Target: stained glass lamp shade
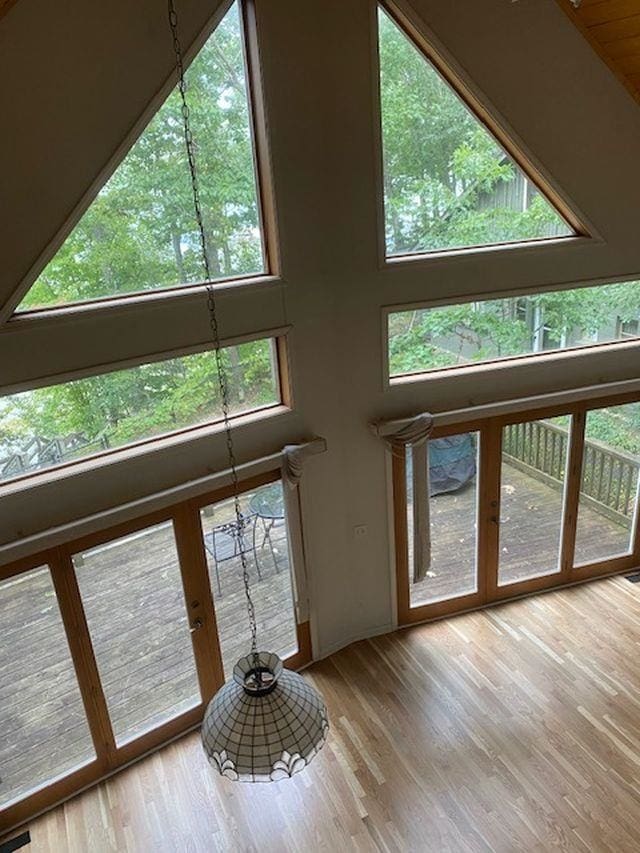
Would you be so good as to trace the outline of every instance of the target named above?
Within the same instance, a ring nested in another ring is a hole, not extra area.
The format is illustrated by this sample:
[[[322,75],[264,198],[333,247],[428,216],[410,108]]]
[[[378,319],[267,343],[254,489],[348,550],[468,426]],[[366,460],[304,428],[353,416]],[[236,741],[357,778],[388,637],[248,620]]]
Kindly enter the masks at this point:
[[[329,726],[325,705],[317,691],[300,675],[284,668],[278,655],[261,651],[257,656],[250,654],[240,660],[234,669],[233,678],[222,687],[209,704],[202,726],[202,743],[211,764],[224,776],[233,780],[255,782],[278,781],[292,776],[307,765],[324,744]],[[256,663],[260,672],[256,674]]]

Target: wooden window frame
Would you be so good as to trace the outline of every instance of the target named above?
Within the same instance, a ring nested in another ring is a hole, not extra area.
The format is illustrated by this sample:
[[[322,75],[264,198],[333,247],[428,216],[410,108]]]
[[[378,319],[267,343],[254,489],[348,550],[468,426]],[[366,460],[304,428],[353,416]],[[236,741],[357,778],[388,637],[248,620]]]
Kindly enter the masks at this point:
[[[44,306],[18,311],[18,307],[42,271],[55,255],[92,202],[77,209],[67,222],[62,236],[51,243],[44,263],[38,265],[38,271],[26,278],[7,301],[0,308],[0,324],[35,317],[54,317],[57,313],[72,310],[78,313],[125,306],[133,300],[138,301],[179,298],[203,291],[210,286],[219,289],[253,286],[280,280],[281,270],[274,185],[272,171],[265,102],[260,71],[260,53],[255,0],[228,0],[215,15],[213,26],[209,23],[196,42],[199,50],[215,30],[233,3],[237,2],[242,36],[249,126],[252,144],[252,161],[256,187],[258,226],[261,233],[263,272],[225,277],[210,281],[184,282],[169,286],[86,299],[58,305]],[[150,107],[136,125],[135,131],[119,151],[101,183],[104,186],[177,84],[173,73],[153,100]],[[188,57],[188,66],[195,55]]]
[[[0,582],[42,566],[49,568],[94,748],[97,757],[51,782],[44,782],[21,799],[0,810],[0,826],[8,831],[84,789],[97,783],[120,769],[199,725],[209,700],[225,681],[217,627],[213,592],[211,588],[199,511],[205,506],[233,497],[233,485],[225,485],[172,505],[70,540],[51,549],[41,550],[0,567]],[[201,698],[198,704],[119,746],[116,743],[72,559],[72,555],[165,522],[172,522],[184,596],[185,610],[191,629],[199,619],[199,628],[190,633]],[[288,668],[299,669],[312,661],[310,623],[296,621],[298,649],[284,661]],[[240,484],[241,493],[281,480],[280,469],[271,470],[245,478]]]
[[[459,364],[418,370],[397,374],[391,373],[390,365],[389,326],[392,315],[417,311],[459,306],[473,303],[523,298],[605,286],[635,282],[640,280],[640,273],[636,276],[626,276],[616,281],[573,282],[561,287],[549,287],[530,289],[525,292],[514,293],[512,292],[468,295],[427,302],[383,306],[382,312],[383,355],[384,359],[383,374],[383,381],[386,388],[444,377],[450,378],[461,373],[499,369],[526,362],[570,358],[578,355],[611,350],[617,350],[621,347],[634,348],[640,353],[640,330],[637,335],[604,341],[594,341],[583,344],[540,351],[535,351]]]
[[[636,500],[628,553],[582,564],[574,561],[576,531],[582,472],[583,454],[587,413],[591,410],[640,401],[640,393],[634,392],[536,408],[474,420],[463,421],[435,427],[429,438],[436,438],[468,432],[478,431],[480,439],[480,460],[478,474],[477,592],[466,595],[412,607],[410,601],[409,551],[407,516],[406,457],[404,453],[394,452],[392,462],[393,527],[394,533],[397,612],[398,626],[430,621],[454,614],[482,608],[524,596],[630,571],[640,565],[640,501]],[[502,429],[507,425],[560,416],[572,415],[563,503],[564,510],[561,531],[559,567],[557,572],[506,584],[498,585],[501,459]]]
[[[223,429],[223,417],[219,415],[211,420],[134,441],[44,468],[19,475],[0,481],[0,497],[9,492],[42,484],[53,478],[70,475],[94,466],[107,464],[159,449],[180,440],[186,440]],[[274,362],[274,377],[277,398],[275,402],[230,415],[230,420],[238,425],[292,410],[293,403],[287,335],[289,328],[265,331],[221,341],[221,349],[252,342],[269,341],[271,348],[271,356]],[[211,342],[176,350],[146,355],[124,361],[115,362],[101,368],[93,368],[71,372],[60,376],[46,377],[16,389],[11,387],[2,391],[0,398],[91,377],[97,377],[140,366],[206,352],[215,353]]]

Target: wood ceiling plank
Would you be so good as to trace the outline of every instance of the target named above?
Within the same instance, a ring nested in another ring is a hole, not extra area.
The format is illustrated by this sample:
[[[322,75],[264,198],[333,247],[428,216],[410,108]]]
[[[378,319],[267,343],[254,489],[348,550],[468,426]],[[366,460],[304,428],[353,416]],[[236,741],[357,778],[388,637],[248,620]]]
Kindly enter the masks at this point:
[[[0,18],[9,11],[9,10],[14,4],[17,0],[0,0]]]
[[[630,56],[619,57],[616,61],[618,66],[624,75],[635,74],[640,72],[640,52]]]
[[[630,79],[628,75],[635,75],[640,69],[640,0],[600,0],[596,3],[591,0],[584,0],[577,10],[573,5],[572,0],[558,0],[559,4],[596,52],[635,99],[640,102],[640,87],[635,79]]]
[[[583,3],[576,12],[584,24],[588,27],[608,22],[633,16],[640,13],[640,0],[601,0],[601,2],[590,4]]]
[[[614,59],[619,59],[628,56],[632,56],[640,53],[640,36],[635,36],[626,38],[606,44],[606,52]]]
[[[634,36],[640,35],[640,13],[626,18],[610,21],[590,27],[589,32],[594,37],[603,45],[608,45],[608,43]]]

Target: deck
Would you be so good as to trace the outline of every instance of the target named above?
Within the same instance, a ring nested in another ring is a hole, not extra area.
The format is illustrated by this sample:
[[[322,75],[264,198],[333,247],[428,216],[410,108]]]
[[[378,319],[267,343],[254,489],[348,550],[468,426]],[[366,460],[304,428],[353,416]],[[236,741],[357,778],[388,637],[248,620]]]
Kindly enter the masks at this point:
[[[120,743],[198,702],[199,696],[171,527],[162,524],[143,536],[136,535],[85,554],[76,569],[116,736]],[[0,733],[0,806],[93,757],[93,749],[47,569],[21,576],[0,586]],[[556,559],[560,497],[557,491],[514,468],[504,470],[502,529],[508,551],[502,554],[511,580],[526,576],[535,568],[551,567]],[[432,575],[411,589],[414,602],[450,597],[476,580],[471,555],[474,545],[475,494],[472,486],[453,494],[436,497],[432,507],[433,543]],[[253,557],[250,566],[257,605],[261,644],[284,654],[294,649],[295,628],[284,525],[271,530],[274,552],[258,538],[257,548],[262,578],[258,580]],[[248,631],[238,559],[232,559],[220,564],[221,597],[217,590],[211,555],[207,555],[226,672],[247,648]],[[630,531],[588,507],[580,518],[593,560],[619,552]],[[216,506],[214,516],[203,514],[204,531],[232,518],[229,504]]]
[[[562,492],[509,464],[503,464],[501,489],[499,583],[506,584],[545,574],[550,574],[557,570],[562,508]],[[476,591],[475,541],[476,533],[476,487],[475,482],[454,493],[437,495],[431,500],[431,522],[432,554],[431,565],[427,578],[411,586],[411,606],[439,601]],[[575,561],[583,563],[601,560],[626,552],[630,536],[630,528],[599,512],[591,506],[581,505],[579,511]],[[410,572],[412,572],[412,544],[410,535]]]

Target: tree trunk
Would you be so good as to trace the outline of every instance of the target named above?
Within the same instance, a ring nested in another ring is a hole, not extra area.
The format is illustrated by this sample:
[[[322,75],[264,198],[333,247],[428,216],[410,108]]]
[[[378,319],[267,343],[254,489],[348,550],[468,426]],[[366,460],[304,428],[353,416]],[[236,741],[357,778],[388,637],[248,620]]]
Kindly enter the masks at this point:
[[[235,393],[232,394],[240,404],[244,403],[246,397],[244,383],[244,371],[240,361],[239,351],[237,346],[233,346],[228,348],[231,369],[232,389]]]
[[[184,264],[184,260],[181,247],[181,235],[177,231],[172,230],[171,236],[178,277],[180,283],[185,283],[187,280],[187,276]]]

